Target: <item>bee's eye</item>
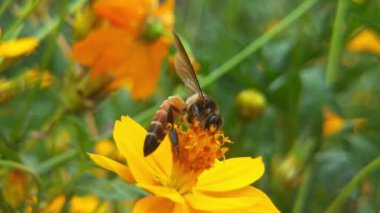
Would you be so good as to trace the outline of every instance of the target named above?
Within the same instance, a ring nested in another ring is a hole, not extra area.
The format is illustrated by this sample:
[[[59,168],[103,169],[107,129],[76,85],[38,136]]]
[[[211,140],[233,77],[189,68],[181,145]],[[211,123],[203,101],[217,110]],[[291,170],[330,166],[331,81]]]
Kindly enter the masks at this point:
[[[216,114],[209,116],[206,121],[205,126],[206,129],[209,129],[211,126],[215,126],[217,129],[221,126],[223,122],[222,118],[218,115],[214,115]]]

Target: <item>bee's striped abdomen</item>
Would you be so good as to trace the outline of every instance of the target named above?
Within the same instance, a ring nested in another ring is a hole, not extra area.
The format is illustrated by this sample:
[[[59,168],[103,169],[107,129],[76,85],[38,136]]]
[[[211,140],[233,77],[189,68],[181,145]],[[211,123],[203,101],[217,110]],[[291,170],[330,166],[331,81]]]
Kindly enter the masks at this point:
[[[144,143],[144,156],[148,155],[158,148],[158,147],[165,136],[167,131],[167,124],[171,122],[168,119],[170,107],[174,107],[178,110],[183,110],[185,104],[180,97],[176,96],[171,96],[161,104],[158,110],[155,114],[153,118],[147,133]],[[175,119],[180,113],[172,110],[172,123]]]

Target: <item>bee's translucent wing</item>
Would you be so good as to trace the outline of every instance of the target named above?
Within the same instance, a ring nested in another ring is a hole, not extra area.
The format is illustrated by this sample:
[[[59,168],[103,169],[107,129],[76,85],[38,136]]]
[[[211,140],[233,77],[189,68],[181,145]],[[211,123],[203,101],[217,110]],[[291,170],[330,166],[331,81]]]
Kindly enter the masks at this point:
[[[183,45],[180,40],[178,36],[174,31],[173,33],[174,40],[177,48],[178,52],[175,57],[174,64],[176,72],[185,84],[189,88],[196,93],[198,93],[201,97],[202,98],[204,97],[194,70],[192,65]]]

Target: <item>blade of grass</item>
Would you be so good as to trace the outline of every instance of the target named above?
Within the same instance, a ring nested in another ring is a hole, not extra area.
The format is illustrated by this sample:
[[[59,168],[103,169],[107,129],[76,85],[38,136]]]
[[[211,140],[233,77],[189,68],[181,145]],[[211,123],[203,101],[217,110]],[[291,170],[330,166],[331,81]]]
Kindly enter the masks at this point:
[[[10,3],[13,1],[11,0],[6,0],[2,2],[0,9],[0,18],[2,17],[3,13],[7,10],[10,5]]]
[[[8,30],[4,33],[3,38],[6,40],[10,39],[14,37],[14,32],[22,25],[24,20],[35,10],[38,5],[42,0],[37,0],[33,1],[27,1],[21,14],[11,25]]]
[[[77,155],[78,151],[74,150],[70,150],[68,151],[63,153],[47,160],[39,165],[37,169],[38,174],[44,174],[48,172],[52,169],[56,169],[57,166],[69,160]]]
[[[343,46],[343,39],[345,31],[345,23],[349,2],[348,0],[339,0],[338,2],[336,15],[333,28],[333,32],[328,54],[328,59],[326,71],[326,82],[329,86],[335,82],[336,74],[340,62],[340,58]]]
[[[364,178],[368,176],[372,173],[379,170],[380,168],[380,157],[378,157],[368,164],[357,173],[342,190],[339,194],[333,201],[327,209],[326,212],[327,213],[339,212],[339,209],[347,199],[351,193]]]
[[[310,189],[311,183],[312,185],[312,180],[314,175],[314,171],[311,166],[309,166],[304,175],[302,184],[298,191],[296,199],[292,213],[300,213],[305,212],[305,205]]]

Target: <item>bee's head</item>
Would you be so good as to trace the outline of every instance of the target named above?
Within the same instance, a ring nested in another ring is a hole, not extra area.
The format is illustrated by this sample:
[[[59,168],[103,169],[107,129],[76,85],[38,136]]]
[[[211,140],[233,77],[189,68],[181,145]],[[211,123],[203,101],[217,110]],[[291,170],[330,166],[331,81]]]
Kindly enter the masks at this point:
[[[219,114],[218,108],[216,103],[212,99],[205,95],[202,99],[199,95],[195,95],[191,97],[187,100],[188,105],[187,112],[188,116],[188,120],[191,124],[194,120],[194,119],[198,120],[200,124],[204,129],[208,129],[213,126],[217,129],[222,125],[223,121],[222,117]]]

